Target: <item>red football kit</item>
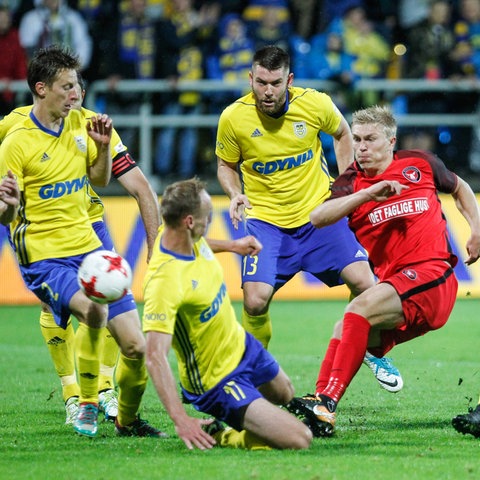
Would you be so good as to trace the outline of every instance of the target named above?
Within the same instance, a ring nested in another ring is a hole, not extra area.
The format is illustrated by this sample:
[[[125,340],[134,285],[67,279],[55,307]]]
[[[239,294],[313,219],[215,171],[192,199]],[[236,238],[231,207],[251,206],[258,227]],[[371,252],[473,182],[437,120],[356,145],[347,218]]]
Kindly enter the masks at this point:
[[[349,225],[367,251],[375,272],[380,282],[391,283],[401,298],[406,324],[396,329],[382,331],[382,346],[368,351],[377,356],[382,356],[397,344],[441,327],[447,321],[455,302],[458,284],[453,271],[458,259],[452,252],[445,219],[437,192],[452,193],[457,185],[457,176],[452,172],[432,153],[416,150],[395,152],[393,161],[383,173],[373,177],[366,176],[356,162],[332,184],[332,199],[356,192],[382,180],[395,180],[410,187],[383,202],[368,202],[358,207],[349,217]]]

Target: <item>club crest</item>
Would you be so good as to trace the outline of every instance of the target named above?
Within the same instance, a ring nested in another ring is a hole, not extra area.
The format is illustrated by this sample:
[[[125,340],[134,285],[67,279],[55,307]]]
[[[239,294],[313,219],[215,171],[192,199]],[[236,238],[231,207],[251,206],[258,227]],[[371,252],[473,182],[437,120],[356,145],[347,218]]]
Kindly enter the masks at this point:
[[[420,181],[421,175],[420,171],[416,167],[410,166],[405,168],[404,168],[402,172],[403,175],[408,181],[416,183]]]
[[[293,125],[294,133],[297,137],[301,138],[305,137],[305,136],[307,132],[306,122],[294,122]]]
[[[87,150],[87,146],[85,138],[84,138],[81,136],[76,136],[75,135],[74,140],[77,146],[81,152],[86,152]]]
[[[405,275],[405,276],[411,280],[415,280],[417,278],[417,274],[415,270],[410,269],[406,269],[401,272]]]

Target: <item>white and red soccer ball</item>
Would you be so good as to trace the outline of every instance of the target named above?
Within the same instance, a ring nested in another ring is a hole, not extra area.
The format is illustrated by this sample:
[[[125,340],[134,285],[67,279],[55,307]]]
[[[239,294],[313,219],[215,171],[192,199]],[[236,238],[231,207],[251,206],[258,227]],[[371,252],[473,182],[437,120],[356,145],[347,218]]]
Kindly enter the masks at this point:
[[[131,287],[132,279],[132,272],[128,263],[122,256],[115,252],[107,250],[97,250],[87,255],[84,259],[78,271],[77,277],[79,285],[85,295],[95,302],[103,304],[114,302],[126,295]]]

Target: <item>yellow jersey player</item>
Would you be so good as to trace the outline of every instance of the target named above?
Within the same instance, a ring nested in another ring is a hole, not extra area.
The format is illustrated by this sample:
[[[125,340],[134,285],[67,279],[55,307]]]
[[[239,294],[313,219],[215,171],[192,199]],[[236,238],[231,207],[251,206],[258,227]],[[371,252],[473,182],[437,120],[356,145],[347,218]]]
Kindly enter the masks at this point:
[[[311,89],[294,87],[288,53],[275,46],[266,46],[255,53],[249,78],[252,91],[226,108],[219,118],[216,146],[219,182],[230,199],[230,217],[235,228],[246,216],[246,232],[258,238],[265,248],[257,255],[246,256],[243,260],[242,277],[244,299],[243,326],[267,347],[272,333],[269,306],[275,292],[300,271],[308,272],[330,287],[345,283],[355,297],[375,283],[366,252],[349,229],[345,218],[323,230],[316,230],[309,220],[310,212],[330,196],[331,179],[319,135],[321,131],[333,136],[338,167],[342,173],[353,160],[353,146],[351,132],[347,122],[327,94]],[[390,391],[399,391],[403,384],[400,374],[388,359],[380,359],[369,355],[365,358],[382,387]]]
[[[77,269],[85,255],[98,248],[104,248],[92,225],[88,212],[88,183],[103,186],[109,182],[112,167],[110,151],[111,121],[107,115],[94,116],[89,123],[80,112],[72,109],[78,98],[77,80],[78,60],[66,49],[54,45],[36,52],[29,65],[27,82],[34,97],[34,106],[26,119],[9,130],[1,146],[0,174],[3,178],[10,169],[15,176],[22,195],[17,215],[11,222],[10,233],[26,286],[43,302],[49,306],[58,325],[65,327],[71,312],[80,322],[75,338],[75,355],[80,388],[78,414],[74,422],[74,430],[81,435],[95,436],[97,432],[98,402],[99,358],[103,338],[100,333],[107,320],[108,308],[92,302],[80,291],[76,279]],[[121,352],[116,372],[119,389],[119,406],[115,429],[119,435],[165,437],[164,433],[152,427],[138,416],[138,410],[147,380],[144,358],[145,341],[139,323],[132,322],[128,315],[122,314],[108,322],[109,329],[119,345]]]
[[[147,339],[147,368],[160,399],[175,425],[176,432],[188,448],[208,449],[215,445],[252,449],[267,448],[299,449],[308,448],[312,438],[311,432],[303,423],[274,404],[284,404],[291,400],[293,392],[292,384],[270,353],[237,322],[225,284],[222,269],[204,237],[212,215],[211,200],[202,182],[195,178],[171,184],[167,187],[162,198],[161,211],[163,220],[144,282],[144,300],[143,328]],[[198,410],[214,417],[215,421],[192,417],[187,414],[178,396],[175,380],[168,359],[168,354],[172,345],[176,354],[183,397]],[[227,423],[227,429],[221,422]]]
[[[113,129],[110,147],[112,162],[112,174],[126,190],[137,201],[145,229],[148,251],[147,259],[150,258],[160,219],[157,195],[140,169],[128,152],[115,129]],[[78,408],[79,388],[75,372],[74,357],[74,327],[69,319],[65,329],[57,325],[50,310],[46,304],[42,304],[42,311],[40,317],[40,328],[62,385],[62,393],[66,411],[66,424],[73,424]],[[99,410],[103,412],[107,421],[115,421],[118,411],[117,393],[114,387],[113,375],[118,356],[118,346],[108,329],[104,327],[103,332],[104,336],[99,379]],[[94,229],[105,249],[114,249],[113,243],[103,220],[104,208],[102,201],[90,185],[87,186],[88,213]],[[132,322],[139,323],[138,313],[131,292],[126,297],[109,305],[109,319],[124,314],[132,318]],[[34,106],[31,105],[17,108],[0,121],[0,143],[4,139],[8,131],[14,126],[28,117]],[[95,112],[83,108],[82,104],[85,94],[83,79],[78,73],[78,100],[73,103],[72,108],[79,110],[87,120],[96,116]]]

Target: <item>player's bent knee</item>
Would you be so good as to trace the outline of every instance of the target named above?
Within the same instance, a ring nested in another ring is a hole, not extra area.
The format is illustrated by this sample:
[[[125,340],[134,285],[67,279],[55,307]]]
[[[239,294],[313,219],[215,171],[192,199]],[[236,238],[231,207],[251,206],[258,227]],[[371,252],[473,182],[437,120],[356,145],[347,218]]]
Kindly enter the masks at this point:
[[[309,448],[313,439],[312,431],[305,425],[301,432],[293,437],[292,441],[292,445],[290,449],[300,450]]]
[[[139,359],[145,356],[145,342],[130,342],[123,345],[120,345],[120,349],[123,355],[129,358],[135,358]]]
[[[246,300],[244,302],[244,308],[248,315],[253,316],[258,316],[262,315],[266,313],[268,309],[268,303],[262,299],[257,297],[257,298]]]
[[[281,434],[278,439],[274,440],[274,447],[279,449],[298,450],[307,449],[310,447],[313,437],[311,430],[299,420],[295,419],[296,426],[290,424],[287,426],[286,431]]]

